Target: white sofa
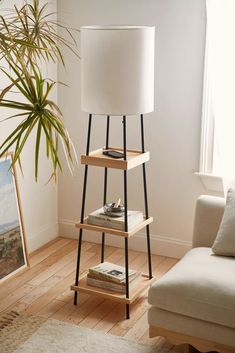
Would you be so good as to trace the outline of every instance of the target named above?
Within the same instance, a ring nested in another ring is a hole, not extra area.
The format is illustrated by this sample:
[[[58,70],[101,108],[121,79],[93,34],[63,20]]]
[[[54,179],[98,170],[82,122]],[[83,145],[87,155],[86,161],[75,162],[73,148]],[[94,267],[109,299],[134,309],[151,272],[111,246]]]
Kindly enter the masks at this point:
[[[148,319],[150,327],[150,337],[163,336],[176,345],[187,344],[194,347],[203,352],[215,351],[222,353],[235,353],[235,258],[218,256],[212,253],[211,248],[217,233],[223,214],[225,203],[223,198],[208,196],[201,196],[197,201],[195,216],[193,243],[193,248],[169,271],[159,280],[155,282],[149,291],[149,302],[151,306],[148,312]]]

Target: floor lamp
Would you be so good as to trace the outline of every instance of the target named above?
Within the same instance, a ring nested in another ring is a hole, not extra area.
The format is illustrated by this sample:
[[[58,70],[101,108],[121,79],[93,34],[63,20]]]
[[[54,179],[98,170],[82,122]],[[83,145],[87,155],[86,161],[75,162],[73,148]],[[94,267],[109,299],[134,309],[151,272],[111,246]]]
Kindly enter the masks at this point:
[[[87,157],[89,155],[92,118],[93,115],[101,115],[107,117],[106,135],[106,143],[105,148],[109,149],[109,136],[110,118],[114,118],[121,115],[123,124],[123,147],[124,161],[127,160],[126,133],[126,121],[130,115],[140,115],[141,136],[142,152],[145,153],[144,134],[144,114],[154,111],[154,57],[155,27],[143,26],[87,26],[81,28],[81,61],[82,89],[81,94],[82,110],[89,114],[88,131],[86,153]],[[84,219],[85,204],[87,184],[88,165],[85,166],[84,180],[80,223],[82,224]],[[127,170],[124,170],[124,196],[125,218],[125,231],[128,231],[127,175]],[[79,274],[83,229],[80,228],[78,247],[77,269],[76,273],[75,286],[79,284]],[[126,282],[126,298],[129,298],[128,265],[128,237],[125,237],[125,260]],[[149,224],[146,227],[149,273],[149,278],[152,278],[150,238]],[[143,162],[143,174],[145,209],[146,218],[148,218],[148,209],[147,188],[145,164]],[[104,192],[103,203],[106,204],[108,168],[104,169]],[[105,233],[102,233],[101,262],[105,261],[104,260]],[[126,304],[126,317],[129,318],[129,304]],[[74,304],[77,304],[77,291],[74,292]]]

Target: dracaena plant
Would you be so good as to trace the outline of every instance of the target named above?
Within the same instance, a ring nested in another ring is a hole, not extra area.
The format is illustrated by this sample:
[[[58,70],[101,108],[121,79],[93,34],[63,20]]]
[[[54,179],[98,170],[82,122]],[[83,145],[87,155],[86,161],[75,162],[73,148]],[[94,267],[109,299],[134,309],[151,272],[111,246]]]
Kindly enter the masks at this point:
[[[63,117],[61,111],[55,102],[50,98],[51,92],[57,83],[49,78],[44,77],[41,68],[43,64],[51,62],[60,62],[65,65],[62,50],[64,46],[78,56],[76,52],[76,43],[72,34],[72,30],[53,20],[54,13],[47,12],[48,4],[41,6],[39,0],[33,0],[30,2],[26,1],[20,8],[16,6],[4,16],[0,16],[0,59],[2,63],[0,67],[0,75],[4,75],[10,83],[5,87],[1,87],[0,98],[0,107],[4,107],[11,110],[12,114],[3,120],[16,118],[20,119],[19,124],[0,145],[0,157],[4,156],[8,151],[14,151],[12,164],[18,163],[23,174],[21,159],[21,154],[29,137],[33,133],[35,140],[35,180],[38,178],[40,148],[42,143],[46,143],[46,152],[47,158],[52,162],[52,177],[56,178],[58,168],[62,171],[62,167],[59,155],[59,140],[61,143],[70,169],[76,160],[76,154],[73,145],[63,121]],[[65,37],[57,33],[58,27],[62,28],[67,33]],[[14,93],[19,93],[16,95],[17,100],[11,98]]]

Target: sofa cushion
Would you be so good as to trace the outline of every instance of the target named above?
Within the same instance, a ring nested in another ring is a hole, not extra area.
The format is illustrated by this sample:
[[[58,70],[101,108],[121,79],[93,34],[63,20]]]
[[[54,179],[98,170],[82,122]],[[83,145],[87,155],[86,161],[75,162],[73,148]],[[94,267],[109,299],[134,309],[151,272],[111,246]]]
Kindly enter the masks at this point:
[[[235,258],[217,256],[213,254],[210,248],[196,248],[191,250],[168,272],[159,280],[154,283],[149,291],[149,303],[154,306],[166,310],[191,317],[196,318],[230,327],[235,328]]]
[[[231,256],[235,257],[235,189],[229,189],[227,195],[226,204],[223,217],[221,222],[217,236],[212,247],[212,251],[217,255],[227,256]]]

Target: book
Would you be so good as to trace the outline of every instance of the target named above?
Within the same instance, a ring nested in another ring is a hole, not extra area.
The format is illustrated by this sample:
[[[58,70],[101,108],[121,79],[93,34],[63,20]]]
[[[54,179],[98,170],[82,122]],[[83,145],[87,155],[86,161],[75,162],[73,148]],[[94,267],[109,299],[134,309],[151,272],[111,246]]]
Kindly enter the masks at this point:
[[[126,281],[125,278],[122,280],[117,282],[117,279],[116,281],[108,277],[99,274],[93,273],[89,273],[86,275],[90,278],[91,278],[102,281],[107,282],[115,283],[119,285],[125,285]],[[140,276],[140,272],[136,272],[136,273],[130,276],[129,277],[129,283],[135,279],[136,277]]]
[[[112,280],[114,282],[120,283],[124,281],[125,281],[125,268],[121,266],[111,263],[107,262],[104,262],[89,269],[89,274],[95,275],[100,277],[98,278],[101,279],[101,280],[105,278]],[[130,269],[129,269],[128,273],[129,275],[129,279],[135,276],[138,272],[134,270]]]
[[[101,226],[109,228],[111,228],[123,231],[125,230],[125,219],[124,215],[120,217],[111,217],[105,214],[102,207],[99,209],[89,214],[87,219],[87,223],[89,224]],[[128,210],[128,229],[130,229],[144,221],[144,216],[142,211],[138,211]]]
[[[116,283],[111,281],[101,280],[96,278],[90,277],[89,273],[87,276],[87,284],[93,286],[109,290],[117,292],[125,295],[126,289],[125,283]],[[131,289],[135,287],[138,283],[140,278],[140,274],[139,273],[136,277],[129,282],[129,289]]]

